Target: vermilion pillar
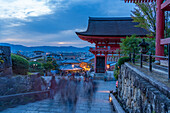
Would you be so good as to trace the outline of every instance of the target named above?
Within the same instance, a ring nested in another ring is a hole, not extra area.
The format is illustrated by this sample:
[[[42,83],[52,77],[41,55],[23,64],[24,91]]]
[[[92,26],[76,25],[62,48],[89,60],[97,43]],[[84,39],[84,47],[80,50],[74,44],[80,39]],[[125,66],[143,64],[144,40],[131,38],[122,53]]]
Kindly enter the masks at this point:
[[[164,46],[160,45],[160,42],[163,37],[164,39],[164,31],[165,21],[164,12],[165,11],[161,10],[161,5],[163,1],[164,0],[157,0],[157,4],[156,17],[156,25],[157,23],[156,28],[156,55],[161,56],[165,55],[164,54]],[[159,60],[159,58],[155,59],[158,60]]]
[[[94,70],[96,74],[96,55],[95,53],[94,65]]]
[[[107,54],[105,54],[105,73],[107,69]]]

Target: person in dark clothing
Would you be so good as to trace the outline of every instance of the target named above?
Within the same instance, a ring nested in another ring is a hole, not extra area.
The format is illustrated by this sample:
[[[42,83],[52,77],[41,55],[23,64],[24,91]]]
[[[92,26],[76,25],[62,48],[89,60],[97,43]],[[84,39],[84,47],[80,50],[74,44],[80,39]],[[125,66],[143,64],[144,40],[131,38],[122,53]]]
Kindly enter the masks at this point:
[[[50,98],[53,99],[54,99],[54,94],[57,84],[56,79],[55,81],[55,76],[52,76],[52,79],[50,81]]]

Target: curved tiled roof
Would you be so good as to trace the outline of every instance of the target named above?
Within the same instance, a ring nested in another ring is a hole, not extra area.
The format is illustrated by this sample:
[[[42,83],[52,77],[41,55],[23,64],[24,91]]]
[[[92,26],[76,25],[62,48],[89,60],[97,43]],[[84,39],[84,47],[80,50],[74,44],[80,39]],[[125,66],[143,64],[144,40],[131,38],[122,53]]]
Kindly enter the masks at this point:
[[[150,33],[146,30],[142,28],[136,27],[134,26],[138,24],[139,23],[133,22],[132,23],[133,19],[130,17],[106,17],[108,18],[102,17],[98,18],[93,17],[89,17],[89,21],[87,30],[84,32],[76,32],[77,35],[90,36],[104,36],[119,37],[123,37],[130,36],[134,34],[137,36],[142,36],[140,37],[147,36],[145,35]]]
[[[63,65],[65,63],[66,64],[79,63],[81,63],[79,61],[71,59],[67,60],[62,61]]]

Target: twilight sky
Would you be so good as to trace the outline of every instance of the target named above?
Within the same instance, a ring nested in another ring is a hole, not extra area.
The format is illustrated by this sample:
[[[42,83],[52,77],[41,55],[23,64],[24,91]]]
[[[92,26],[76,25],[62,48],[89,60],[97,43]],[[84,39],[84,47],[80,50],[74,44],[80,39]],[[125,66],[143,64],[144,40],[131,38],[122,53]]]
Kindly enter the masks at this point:
[[[130,16],[130,11],[134,9],[134,4],[124,3],[124,0],[0,0],[0,43],[7,43],[18,44],[28,46],[75,46],[77,47],[92,46],[90,43],[83,41],[76,36],[75,31],[85,31],[87,27],[88,21],[88,16],[95,17],[102,17],[100,16],[109,17],[125,17]]]

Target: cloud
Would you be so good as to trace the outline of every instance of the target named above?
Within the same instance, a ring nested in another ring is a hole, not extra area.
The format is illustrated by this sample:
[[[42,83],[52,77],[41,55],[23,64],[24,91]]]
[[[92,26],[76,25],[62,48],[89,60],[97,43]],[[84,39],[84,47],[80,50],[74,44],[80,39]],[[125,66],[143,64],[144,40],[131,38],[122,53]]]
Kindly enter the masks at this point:
[[[49,4],[49,0],[9,0],[3,1],[5,0],[0,0],[0,17],[1,19],[10,18],[15,18],[23,20],[26,20],[27,17],[35,17],[43,15],[52,14],[53,12],[51,8],[50,8],[51,6]],[[60,1],[62,0],[58,0]],[[55,3],[54,5],[56,5]]]
[[[83,2],[94,3],[98,0],[90,1],[92,0],[0,0],[0,17],[1,19],[10,18],[14,18],[23,20],[27,20],[28,17],[37,17],[39,16],[52,14],[56,11],[61,9],[63,10],[69,7],[71,4]]]

